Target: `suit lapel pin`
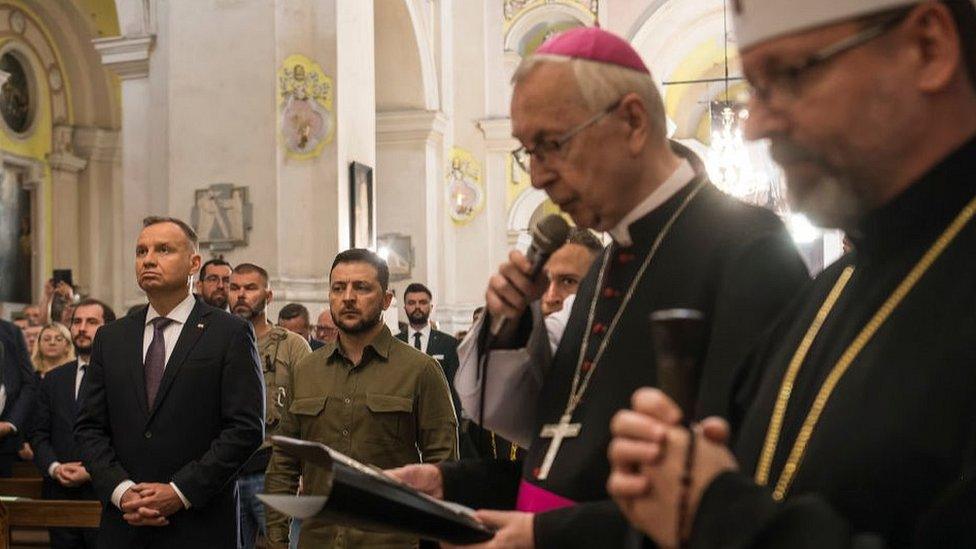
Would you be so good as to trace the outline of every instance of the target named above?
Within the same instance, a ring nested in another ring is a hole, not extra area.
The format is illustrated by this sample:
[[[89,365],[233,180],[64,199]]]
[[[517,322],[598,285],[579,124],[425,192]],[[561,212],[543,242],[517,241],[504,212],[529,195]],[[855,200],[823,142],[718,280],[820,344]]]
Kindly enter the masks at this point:
[[[202,329],[206,326],[202,323],[198,323],[200,324],[197,324],[197,328],[200,329]]]

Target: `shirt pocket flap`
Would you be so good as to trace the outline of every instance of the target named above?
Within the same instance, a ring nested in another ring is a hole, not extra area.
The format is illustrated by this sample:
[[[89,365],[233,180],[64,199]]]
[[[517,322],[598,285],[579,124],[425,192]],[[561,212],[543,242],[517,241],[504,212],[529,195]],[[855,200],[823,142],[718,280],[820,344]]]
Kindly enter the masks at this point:
[[[292,414],[313,416],[319,414],[324,409],[328,396],[322,396],[324,397],[303,398],[295,399],[291,404],[289,410]]]
[[[398,396],[377,394],[366,394],[367,407],[373,412],[379,413],[388,412],[410,412],[413,410],[412,399]]]

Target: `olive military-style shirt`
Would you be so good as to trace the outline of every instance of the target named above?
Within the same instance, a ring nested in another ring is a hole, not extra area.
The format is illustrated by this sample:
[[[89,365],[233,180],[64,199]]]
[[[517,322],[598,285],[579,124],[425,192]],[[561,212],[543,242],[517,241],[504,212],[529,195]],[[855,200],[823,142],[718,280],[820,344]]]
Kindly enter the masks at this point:
[[[278,434],[320,442],[359,461],[385,469],[413,463],[434,463],[457,458],[457,421],[446,378],[434,359],[393,337],[385,326],[366,348],[360,364],[352,364],[337,343],[328,344],[302,359],[292,373],[292,391],[287,391]],[[315,518],[303,521],[299,547],[414,547],[418,540],[407,535],[374,533],[333,525]],[[326,480],[323,469],[302,463],[297,459],[275,449],[268,467],[265,488],[268,493],[296,494],[299,476],[303,476],[303,492],[307,494],[325,494]],[[286,517],[269,509],[267,523],[269,540],[277,544],[288,540],[288,522]]]
[[[274,326],[256,341],[265,382],[265,432],[266,438],[260,449],[250,458],[241,471],[242,476],[265,473],[271,454],[270,436],[277,434],[286,393],[290,390],[290,380],[291,372],[300,360],[311,353],[309,344],[303,337],[282,327]]]

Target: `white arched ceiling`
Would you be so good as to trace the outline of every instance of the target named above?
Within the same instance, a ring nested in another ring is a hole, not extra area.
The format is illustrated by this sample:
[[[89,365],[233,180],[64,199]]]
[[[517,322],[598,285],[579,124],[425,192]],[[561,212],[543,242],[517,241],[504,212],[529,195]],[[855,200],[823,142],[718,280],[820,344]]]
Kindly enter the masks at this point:
[[[375,0],[374,8],[375,26],[376,106],[377,112],[413,110],[437,110],[439,106],[437,73],[432,44],[431,22],[422,2],[411,0]]]
[[[655,0],[632,26],[628,38],[649,66],[658,84],[667,81],[718,78],[724,76],[724,47],[723,0]],[[669,116],[677,125],[676,137],[695,137],[702,116],[707,112],[707,102],[723,94],[724,84],[695,84],[663,87],[663,96]],[[729,70],[732,77],[740,74],[738,57],[729,28]]]

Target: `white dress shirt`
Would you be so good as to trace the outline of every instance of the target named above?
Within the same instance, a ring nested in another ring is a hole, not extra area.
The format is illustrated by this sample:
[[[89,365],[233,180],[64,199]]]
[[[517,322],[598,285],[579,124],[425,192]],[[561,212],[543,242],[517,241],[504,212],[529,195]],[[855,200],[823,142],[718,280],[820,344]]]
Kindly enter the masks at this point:
[[[408,334],[407,343],[411,346],[415,346],[415,334],[420,334],[420,350],[426,354],[429,345],[431,329],[429,324],[426,324],[423,329],[419,330],[414,329],[412,325],[408,327]]]
[[[168,363],[179,337],[196,302],[194,295],[191,293],[165,316],[173,321],[162,331],[165,343],[165,362]],[[143,359],[144,361],[154,334],[154,327],[150,321],[161,316],[150,303],[147,311],[143,341]],[[116,487],[111,496],[112,503],[121,509],[121,497],[129,488],[136,484],[129,479],[123,481]],[[176,485],[169,482],[186,509],[190,509],[190,503]]]
[[[89,361],[83,360],[79,355],[78,360],[78,366],[76,370],[74,398],[77,400],[83,378],[86,373],[84,367],[87,367]],[[48,468],[48,473],[51,478],[54,479],[56,469],[61,465],[60,461],[55,460]]]

